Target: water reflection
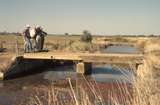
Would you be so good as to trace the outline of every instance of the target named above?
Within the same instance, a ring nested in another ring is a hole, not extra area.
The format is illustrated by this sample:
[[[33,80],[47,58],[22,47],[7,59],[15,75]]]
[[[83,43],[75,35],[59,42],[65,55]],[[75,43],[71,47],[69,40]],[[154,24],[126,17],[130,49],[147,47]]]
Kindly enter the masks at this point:
[[[120,68],[116,68],[110,65],[103,65],[105,66],[93,67],[92,70],[92,74],[89,76],[87,76],[94,79],[98,82],[112,82],[116,80],[120,82],[120,81],[128,83],[131,83],[133,80],[133,73],[128,70]],[[69,67],[65,66],[67,67],[63,67],[63,70],[62,67],[53,68],[55,69],[53,70],[52,68],[47,71],[43,73],[43,78],[47,80],[54,81],[55,81],[68,78],[75,79],[77,78],[77,73],[74,71],[76,71],[74,67],[70,66],[71,67],[67,66]]]
[[[125,69],[120,68],[116,68],[109,65],[108,65],[101,67],[97,67],[93,68],[93,71],[91,76],[94,78],[95,78],[96,81],[101,82],[114,82],[116,79],[119,83],[120,82],[132,83],[133,79],[134,76],[132,72],[128,72],[130,71]]]
[[[29,96],[34,94],[35,90],[47,90],[49,86],[50,86],[52,82],[56,88],[64,88],[69,90],[70,91],[67,78],[71,78],[73,86],[76,86],[78,79],[78,86],[82,86],[85,91],[90,93],[89,94],[93,99],[93,97],[89,91],[87,82],[93,86],[97,90],[96,88],[99,87],[100,91],[103,91],[103,95],[102,96],[105,101],[108,102],[109,98],[107,95],[108,93],[109,95],[108,91],[113,91],[113,94],[119,95],[119,92],[117,93],[114,92],[116,89],[116,92],[118,91],[117,89],[120,88],[119,84],[117,88],[116,82],[124,83],[131,83],[133,74],[126,70],[119,70],[119,68],[116,68],[110,65],[96,66],[94,65],[92,73],[92,75],[85,77],[87,79],[85,80],[82,75],[77,75],[76,71],[74,66],[61,66],[54,68],[49,68],[43,72],[41,73],[36,74],[23,77],[11,80],[8,80],[0,83],[1,84],[2,84],[0,88],[0,104],[5,105],[9,105],[15,103],[19,103],[21,99],[21,101],[23,101]]]
[[[62,67],[57,67],[53,69],[54,68],[51,68],[47,69],[47,71],[43,73],[43,79],[45,79],[51,81],[63,80],[64,79],[65,80],[67,78],[71,78],[75,79],[76,77],[76,73],[73,66],[66,66]]]

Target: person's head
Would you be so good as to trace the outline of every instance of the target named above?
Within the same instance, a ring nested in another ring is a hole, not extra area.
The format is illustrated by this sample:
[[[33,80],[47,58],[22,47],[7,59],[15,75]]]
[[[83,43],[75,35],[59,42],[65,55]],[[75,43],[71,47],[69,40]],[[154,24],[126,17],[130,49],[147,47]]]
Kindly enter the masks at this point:
[[[36,28],[36,29],[43,30],[42,26],[37,25]]]
[[[31,27],[30,26],[28,23],[26,26],[27,29]]]
[[[40,29],[42,27],[38,25],[37,24],[36,29]]]

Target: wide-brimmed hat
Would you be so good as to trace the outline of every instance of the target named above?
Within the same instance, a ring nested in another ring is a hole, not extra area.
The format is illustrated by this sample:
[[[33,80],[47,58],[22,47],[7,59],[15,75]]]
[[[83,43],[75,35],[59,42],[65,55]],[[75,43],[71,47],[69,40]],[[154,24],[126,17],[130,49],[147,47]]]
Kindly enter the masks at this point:
[[[26,24],[26,28],[30,28],[30,25],[28,24]]]
[[[41,28],[41,26],[37,25],[36,24],[36,28]]]

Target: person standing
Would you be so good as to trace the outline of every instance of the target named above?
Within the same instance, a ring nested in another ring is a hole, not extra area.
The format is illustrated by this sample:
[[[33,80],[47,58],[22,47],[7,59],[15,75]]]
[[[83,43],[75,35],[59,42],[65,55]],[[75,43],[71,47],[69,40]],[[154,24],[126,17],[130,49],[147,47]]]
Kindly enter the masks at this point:
[[[30,33],[30,25],[26,25],[26,27],[23,32],[22,34],[24,39],[24,52],[27,53],[32,52],[32,46],[31,42],[30,38],[31,40]]]
[[[42,51],[43,50],[44,42],[45,38],[44,38],[47,34],[47,33],[43,31],[43,30],[40,26],[36,26],[36,45],[37,51]]]

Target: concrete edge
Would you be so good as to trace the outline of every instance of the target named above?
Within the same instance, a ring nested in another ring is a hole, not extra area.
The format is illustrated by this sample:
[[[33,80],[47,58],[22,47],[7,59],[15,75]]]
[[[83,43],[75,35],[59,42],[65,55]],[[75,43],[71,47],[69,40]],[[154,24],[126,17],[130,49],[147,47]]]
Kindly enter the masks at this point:
[[[14,56],[10,59],[13,61],[16,61],[18,59],[23,58],[23,56]]]
[[[0,72],[0,80],[4,80],[4,73],[2,72]]]
[[[16,56],[13,56],[11,59],[11,61],[15,61],[16,60]]]

